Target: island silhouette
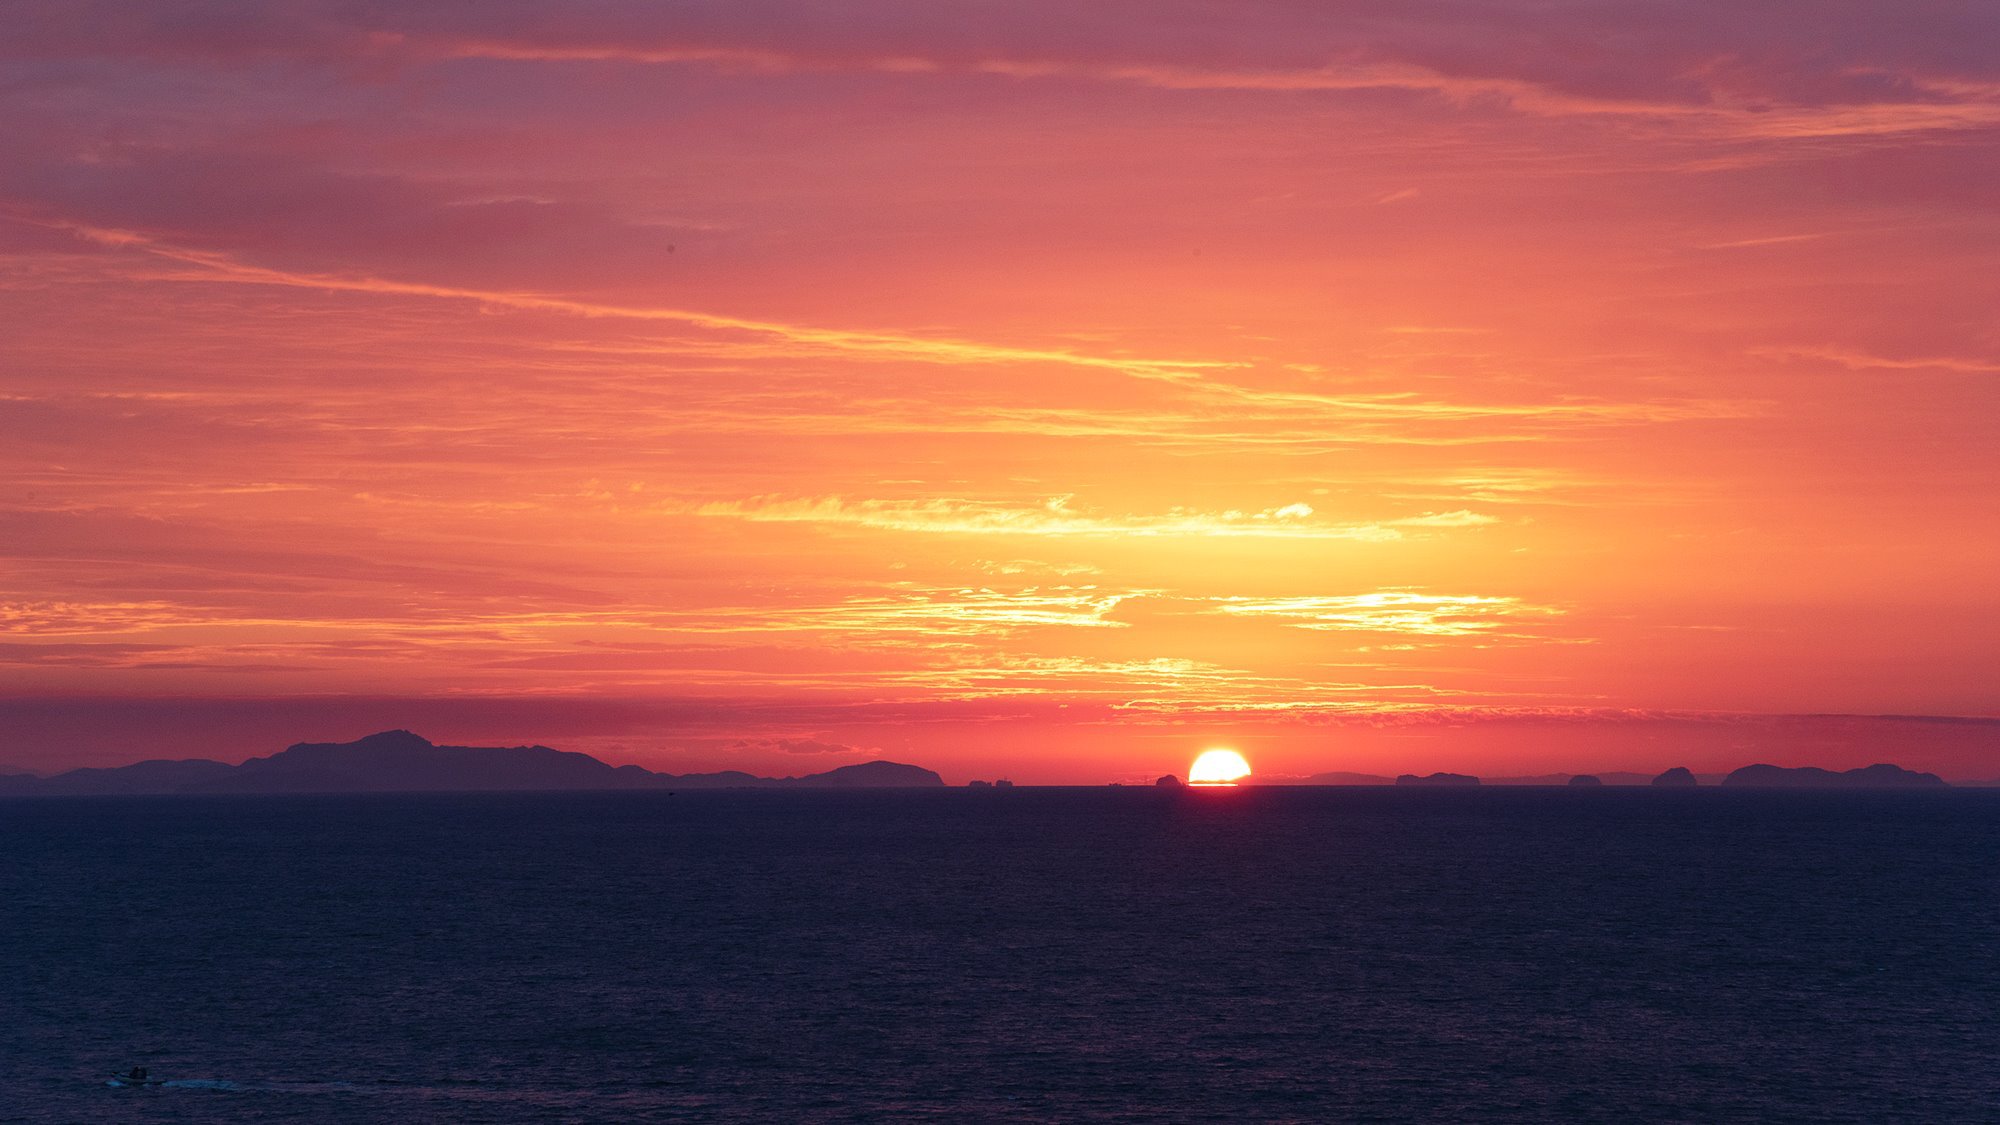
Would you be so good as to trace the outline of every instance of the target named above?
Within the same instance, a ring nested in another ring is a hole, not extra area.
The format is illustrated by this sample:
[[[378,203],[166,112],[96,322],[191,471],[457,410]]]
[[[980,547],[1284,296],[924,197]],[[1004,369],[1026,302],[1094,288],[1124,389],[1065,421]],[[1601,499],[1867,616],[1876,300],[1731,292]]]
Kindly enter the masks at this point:
[[[918,766],[875,760],[800,777],[768,778],[737,771],[678,775],[654,772],[635,765],[613,766],[586,754],[540,746],[482,747],[439,745],[407,730],[394,730],[346,743],[299,743],[275,754],[234,765],[205,759],[145,761],[118,768],[82,768],[50,777],[0,776],[0,795],[282,794],[291,793],[721,789],[933,788],[945,785],[939,774]]]
[[[1576,782],[1578,777],[1595,777],[1603,786],[1614,787],[1645,785],[1653,780],[1653,775],[1626,771],[1601,771],[1588,774],[1557,773],[1532,775],[1510,775],[1475,778],[1480,785],[1506,787],[1549,787],[1576,784],[1588,787],[1590,781]],[[1428,776],[1441,776],[1447,780],[1433,782],[1420,775],[1401,775],[1405,777],[1417,777],[1415,782],[1407,782],[1390,776],[1342,771],[1331,771],[1290,779],[1267,779],[1260,784],[1281,784],[1303,786],[1383,786],[1421,784],[1467,784],[1448,780],[1454,777],[1468,777],[1473,775],[1449,774]]]
[[[1782,767],[1765,764],[1754,764],[1737,769],[1724,778],[1722,785],[1740,787],[1830,788],[1942,787],[1948,784],[1936,774],[1911,771],[1893,764],[1879,763],[1865,767],[1836,772],[1816,767]]]
[[[1394,785],[1401,786],[1477,786],[1481,783],[1479,778],[1474,776],[1443,772],[1438,772],[1422,776],[1410,774],[1399,775],[1395,780]]]

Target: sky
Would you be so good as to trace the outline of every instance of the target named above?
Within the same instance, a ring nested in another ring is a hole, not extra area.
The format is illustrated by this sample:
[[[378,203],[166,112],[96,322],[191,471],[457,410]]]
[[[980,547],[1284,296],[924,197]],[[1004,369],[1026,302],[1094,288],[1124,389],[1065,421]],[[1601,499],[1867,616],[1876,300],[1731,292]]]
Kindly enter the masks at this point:
[[[1961,778],[2000,774],[2000,5],[1954,2],[1595,0],[812,2],[12,2],[0,69],[0,762],[35,769],[182,756],[240,757],[403,726],[441,742],[544,743],[659,769],[807,773],[877,756],[1019,782],[1099,783],[1180,771],[1205,746],[1236,746],[1264,776],[1447,769],[1486,774],[1892,761]]]

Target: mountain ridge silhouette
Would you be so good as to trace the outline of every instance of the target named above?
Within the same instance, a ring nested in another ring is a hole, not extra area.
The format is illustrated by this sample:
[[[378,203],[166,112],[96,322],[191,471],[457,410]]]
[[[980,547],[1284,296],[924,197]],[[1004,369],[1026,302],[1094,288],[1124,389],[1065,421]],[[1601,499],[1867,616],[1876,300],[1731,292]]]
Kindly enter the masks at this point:
[[[1949,785],[1936,774],[1908,770],[1896,765],[1883,763],[1837,772],[1817,767],[1784,767],[1759,763],[1742,767],[1730,773],[1722,782],[1723,786],[1740,787],[1826,788],[1945,787]]]
[[[586,754],[542,746],[482,747],[439,745],[407,730],[392,730],[344,743],[296,743],[281,751],[233,766],[209,759],[148,760],[121,767],[76,769],[49,777],[0,776],[0,795],[120,795],[711,789],[943,787],[942,777],[923,767],[877,760],[798,777],[766,778],[739,771],[679,775],[655,772],[635,765],[613,766]]]

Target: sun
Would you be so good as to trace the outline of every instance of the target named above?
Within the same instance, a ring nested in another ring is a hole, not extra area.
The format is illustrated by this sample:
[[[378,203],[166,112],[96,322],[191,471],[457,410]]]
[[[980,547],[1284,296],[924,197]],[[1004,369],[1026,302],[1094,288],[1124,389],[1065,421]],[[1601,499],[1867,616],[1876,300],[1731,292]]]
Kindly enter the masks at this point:
[[[1250,765],[1240,753],[1229,749],[1212,749],[1202,752],[1189,768],[1188,781],[1190,785],[1232,785],[1251,774]]]

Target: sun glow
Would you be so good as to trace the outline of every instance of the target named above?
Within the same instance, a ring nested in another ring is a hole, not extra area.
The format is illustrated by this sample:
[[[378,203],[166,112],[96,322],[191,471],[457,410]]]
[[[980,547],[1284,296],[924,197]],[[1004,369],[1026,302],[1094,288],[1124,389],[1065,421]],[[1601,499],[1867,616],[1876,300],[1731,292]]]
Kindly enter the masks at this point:
[[[1249,763],[1239,752],[1227,749],[1211,749],[1199,754],[1189,769],[1188,782],[1192,785],[1232,785],[1251,774]]]

